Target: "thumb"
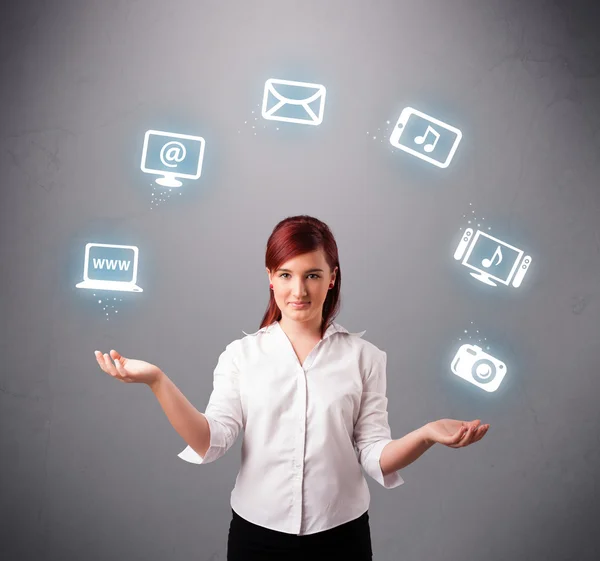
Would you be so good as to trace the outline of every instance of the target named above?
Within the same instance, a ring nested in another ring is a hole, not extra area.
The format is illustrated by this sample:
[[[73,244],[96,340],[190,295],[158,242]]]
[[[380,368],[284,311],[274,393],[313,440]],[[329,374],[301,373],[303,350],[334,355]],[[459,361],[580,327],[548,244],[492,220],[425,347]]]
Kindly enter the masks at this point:
[[[111,348],[110,355],[113,360],[121,362],[122,361],[124,357],[121,356],[116,350],[112,349]]]
[[[463,438],[466,433],[469,427],[463,426],[451,437],[449,438],[450,442],[448,443],[452,444],[456,444]]]

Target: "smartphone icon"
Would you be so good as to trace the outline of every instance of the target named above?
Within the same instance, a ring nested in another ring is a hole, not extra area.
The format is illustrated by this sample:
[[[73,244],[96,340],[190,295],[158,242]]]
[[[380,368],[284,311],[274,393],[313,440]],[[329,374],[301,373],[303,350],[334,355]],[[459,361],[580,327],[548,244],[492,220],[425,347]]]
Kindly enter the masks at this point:
[[[390,137],[390,143],[395,147],[441,168],[448,167],[454,155],[462,137],[462,132],[457,128],[428,115],[411,107],[404,107]]]

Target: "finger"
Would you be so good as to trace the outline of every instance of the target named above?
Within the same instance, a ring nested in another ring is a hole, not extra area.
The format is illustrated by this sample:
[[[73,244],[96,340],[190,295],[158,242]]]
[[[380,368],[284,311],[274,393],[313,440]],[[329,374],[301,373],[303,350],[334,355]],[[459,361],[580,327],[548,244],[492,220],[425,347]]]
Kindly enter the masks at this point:
[[[98,363],[100,367],[104,372],[109,373],[104,359],[104,355],[99,351],[95,351],[95,356]]]
[[[467,444],[472,444],[476,442],[482,438],[485,433],[485,429],[486,425],[480,425],[475,428],[471,437],[471,441]]]
[[[469,428],[466,424],[465,426],[461,427],[455,435],[450,438],[446,445],[452,448],[461,448],[464,444],[469,433]]]
[[[468,431],[468,427],[466,426],[462,426],[457,432],[453,439],[453,443],[458,443],[464,438]]]
[[[111,349],[110,356],[112,359],[112,367],[113,365],[117,374],[117,378],[123,381],[127,377],[127,373],[123,365],[122,361],[114,356],[115,355],[121,356],[115,351]]]
[[[480,440],[484,437],[487,432],[489,428],[489,425],[484,425],[478,428],[477,434],[473,442],[476,442]]]
[[[124,364],[124,358],[114,349],[110,351],[110,356],[113,361],[115,365],[119,365],[123,366]]]
[[[108,373],[112,375],[112,376],[117,378],[118,374],[114,365],[114,364],[107,353],[104,353],[104,359]]]
[[[115,367],[118,373],[124,381],[126,381],[122,378],[127,378],[128,374],[121,362],[120,360],[115,360]]]
[[[439,437],[437,441],[438,442],[447,446],[453,446],[457,444],[463,436],[461,431],[459,431],[459,432],[453,435]]]
[[[463,447],[468,446],[472,441],[473,437],[474,437],[477,426],[474,424],[470,424],[468,429],[464,437],[460,442],[460,446]]]

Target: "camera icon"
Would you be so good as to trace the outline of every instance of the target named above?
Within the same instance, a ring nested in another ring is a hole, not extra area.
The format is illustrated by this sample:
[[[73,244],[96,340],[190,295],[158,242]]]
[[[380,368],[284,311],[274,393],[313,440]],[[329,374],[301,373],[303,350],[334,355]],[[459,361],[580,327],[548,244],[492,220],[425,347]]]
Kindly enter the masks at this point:
[[[486,353],[478,345],[463,344],[458,350],[451,364],[451,369],[453,373],[462,378],[488,392],[493,392],[497,390],[506,374],[507,370],[505,363]]]

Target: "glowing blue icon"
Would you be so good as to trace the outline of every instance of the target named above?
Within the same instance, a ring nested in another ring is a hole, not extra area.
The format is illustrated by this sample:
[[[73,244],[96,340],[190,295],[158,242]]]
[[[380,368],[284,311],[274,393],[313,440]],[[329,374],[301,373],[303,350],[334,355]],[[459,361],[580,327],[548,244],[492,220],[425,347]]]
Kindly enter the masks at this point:
[[[458,350],[451,364],[451,371],[456,375],[484,390],[488,392],[493,392],[497,390],[501,383],[507,372],[506,364],[485,352],[478,345],[463,344]]]
[[[136,285],[138,264],[138,248],[134,246],[93,243],[87,243],[85,249],[85,256],[83,276],[84,280],[76,285],[77,288],[118,291],[140,292],[144,290]]]
[[[390,137],[390,143],[395,147],[441,168],[447,168],[454,155],[462,137],[462,131],[450,125],[410,107],[406,107],[402,111]]]
[[[145,133],[141,163],[141,170],[147,173],[161,175],[155,180],[158,185],[172,188],[182,186],[182,182],[176,178],[191,179],[198,179],[201,174],[205,144],[204,138],[197,136],[165,132],[154,130],[149,130]]]
[[[262,115],[264,119],[311,125],[318,125],[322,123],[326,93],[326,89],[323,85],[310,83],[275,79],[268,79],[265,84],[262,108]]]
[[[473,229],[466,228],[454,254],[456,260],[462,260],[463,265],[475,271],[470,273],[475,279],[492,286],[497,286],[496,282],[506,285],[512,283],[512,287],[519,287],[528,270],[532,260],[531,256],[527,255],[521,250],[479,230],[473,235]]]

